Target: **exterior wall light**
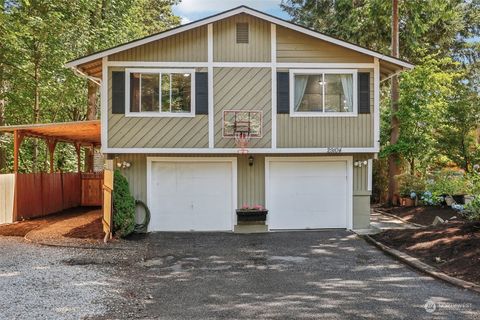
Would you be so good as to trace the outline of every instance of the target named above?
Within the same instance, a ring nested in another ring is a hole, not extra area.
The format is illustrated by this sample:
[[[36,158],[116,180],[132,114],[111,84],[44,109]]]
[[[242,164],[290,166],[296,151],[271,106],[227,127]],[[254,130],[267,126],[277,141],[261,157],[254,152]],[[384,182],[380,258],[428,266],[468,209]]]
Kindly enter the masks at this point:
[[[122,161],[124,162],[117,162],[117,167],[123,169],[129,168],[131,167],[131,163],[126,161]]]
[[[362,160],[358,160],[354,162],[354,166],[360,168],[367,165],[368,163],[368,161],[366,160],[360,161]]]
[[[254,162],[254,158],[253,155],[250,155],[248,159],[248,162],[249,166],[253,166]]]

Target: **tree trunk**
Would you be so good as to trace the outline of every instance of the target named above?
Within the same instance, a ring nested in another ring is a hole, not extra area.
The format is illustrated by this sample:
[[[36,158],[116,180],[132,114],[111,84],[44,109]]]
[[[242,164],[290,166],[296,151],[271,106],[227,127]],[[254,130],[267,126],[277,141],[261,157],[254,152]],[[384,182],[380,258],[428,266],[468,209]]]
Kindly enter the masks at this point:
[[[3,66],[0,65],[0,126],[4,126],[5,124],[5,111],[6,101],[4,97],[4,95],[6,91],[6,86],[4,78]],[[6,152],[4,147],[0,142],[0,173],[4,172],[6,168]],[[3,135],[4,134],[0,134],[0,140],[2,139]]]
[[[397,76],[393,76],[391,80],[391,121],[390,144],[394,145],[398,142],[400,134],[399,121],[397,116],[399,96],[399,84]],[[398,187],[395,176],[399,174],[399,165],[400,159],[398,153],[394,152],[389,155],[388,164],[389,162],[388,181],[388,204],[393,205],[397,203]],[[391,52],[394,57],[399,57],[399,32],[398,9],[398,0],[392,0],[392,21]]]
[[[95,120],[97,117],[97,90],[98,88],[96,84],[91,81],[88,81],[88,97],[87,116],[87,120]]]
[[[87,120],[96,120],[97,116],[97,92],[98,86],[93,82],[88,80],[88,97],[87,116]],[[93,172],[93,158],[94,156],[93,149],[87,148],[85,152],[85,172]]]
[[[415,175],[415,158],[411,158],[409,162],[410,164],[410,173],[411,175]]]
[[[36,124],[40,122],[40,59],[36,56],[34,63],[34,96],[33,119],[33,123]],[[33,139],[32,148],[32,171],[37,173],[38,168],[37,164],[38,160],[38,143],[37,139]]]
[[[0,126],[4,126],[6,121],[5,120],[5,112],[6,102],[5,98],[6,88],[6,82],[5,78],[4,65],[0,64]],[[4,172],[6,168],[6,152],[4,147],[0,142],[0,173]],[[4,6],[5,0],[0,0],[0,9],[4,10]],[[2,138],[4,134],[0,134],[0,141]],[[0,14],[4,15],[4,12],[0,12]],[[0,50],[2,47],[0,43]]]

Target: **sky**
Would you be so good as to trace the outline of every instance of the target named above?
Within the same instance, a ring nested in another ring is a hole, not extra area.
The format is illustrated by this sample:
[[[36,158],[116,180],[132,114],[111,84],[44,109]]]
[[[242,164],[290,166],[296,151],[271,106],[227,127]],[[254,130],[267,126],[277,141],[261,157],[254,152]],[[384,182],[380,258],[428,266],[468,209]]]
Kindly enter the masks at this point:
[[[289,18],[287,14],[280,9],[281,0],[182,0],[178,5],[173,6],[173,12],[182,18],[182,24],[191,22],[241,5],[245,5],[272,15],[285,19]]]

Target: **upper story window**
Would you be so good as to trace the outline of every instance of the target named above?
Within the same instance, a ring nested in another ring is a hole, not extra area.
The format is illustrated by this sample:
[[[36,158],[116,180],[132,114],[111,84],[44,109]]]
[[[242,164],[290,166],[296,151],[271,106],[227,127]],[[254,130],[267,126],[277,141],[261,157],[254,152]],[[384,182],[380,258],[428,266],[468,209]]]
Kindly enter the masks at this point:
[[[249,24],[247,23],[237,23],[236,26],[236,43],[239,44],[248,44],[249,42]]]
[[[353,116],[357,115],[357,81],[356,70],[322,70],[318,69],[314,70],[290,70],[290,114],[293,116]]]
[[[126,97],[127,115],[132,116],[156,116],[175,117],[194,116],[193,99],[194,101],[194,70],[176,69],[126,69],[126,82],[127,93]]]

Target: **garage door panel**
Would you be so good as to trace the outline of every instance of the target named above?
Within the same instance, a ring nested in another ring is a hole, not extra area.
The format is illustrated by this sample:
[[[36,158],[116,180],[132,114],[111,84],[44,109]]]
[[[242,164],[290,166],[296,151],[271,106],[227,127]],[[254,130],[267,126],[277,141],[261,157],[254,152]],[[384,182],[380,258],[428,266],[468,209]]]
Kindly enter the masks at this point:
[[[346,161],[296,161],[292,159],[288,161],[280,161],[270,160],[269,165],[269,223],[271,229],[294,229],[317,228],[345,228],[347,223],[346,213],[347,209],[347,196]]]
[[[153,161],[151,168],[151,182],[150,199],[152,215],[150,226],[150,231],[187,231],[191,230],[202,231],[210,231],[231,230],[232,226],[232,162],[181,162]]]

